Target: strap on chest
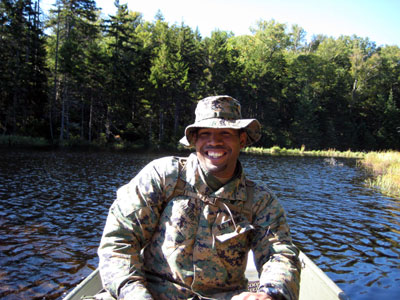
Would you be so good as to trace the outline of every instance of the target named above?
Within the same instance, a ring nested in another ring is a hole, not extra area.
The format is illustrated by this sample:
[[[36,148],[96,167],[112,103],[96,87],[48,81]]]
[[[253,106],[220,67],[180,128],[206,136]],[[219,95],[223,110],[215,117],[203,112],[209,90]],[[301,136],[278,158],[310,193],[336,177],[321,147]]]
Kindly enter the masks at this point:
[[[202,194],[198,192],[193,192],[185,189],[186,183],[181,177],[181,173],[185,170],[186,166],[186,158],[179,158],[179,166],[177,182],[174,189],[173,193],[169,196],[166,202],[167,204],[172,198],[183,195],[195,198],[200,200],[208,204],[212,205],[217,206],[221,209],[227,207],[231,210],[236,212],[243,213],[252,224],[252,208],[254,193],[254,189],[255,183],[250,180],[246,180],[246,192],[247,196],[243,207],[238,206],[230,203],[220,198],[212,197]]]

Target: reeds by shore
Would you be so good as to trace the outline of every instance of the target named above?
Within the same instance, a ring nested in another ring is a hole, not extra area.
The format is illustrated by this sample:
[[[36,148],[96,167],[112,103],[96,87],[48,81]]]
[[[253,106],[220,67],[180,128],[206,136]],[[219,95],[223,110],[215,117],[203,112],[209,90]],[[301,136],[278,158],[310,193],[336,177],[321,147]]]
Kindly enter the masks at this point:
[[[242,152],[250,154],[257,154],[276,155],[299,156],[311,156],[334,157],[358,158],[364,158],[366,152],[352,152],[351,150],[345,151],[339,151],[334,149],[322,150],[305,150],[304,146],[299,149],[294,149],[280,148],[279,146],[275,146],[271,148],[253,147],[248,147],[242,150]]]
[[[371,152],[365,155],[364,159],[360,161],[360,164],[373,172],[375,178],[367,180],[367,184],[372,188],[378,188],[384,193],[396,197],[400,197],[400,152],[394,151],[387,151],[385,152]]]

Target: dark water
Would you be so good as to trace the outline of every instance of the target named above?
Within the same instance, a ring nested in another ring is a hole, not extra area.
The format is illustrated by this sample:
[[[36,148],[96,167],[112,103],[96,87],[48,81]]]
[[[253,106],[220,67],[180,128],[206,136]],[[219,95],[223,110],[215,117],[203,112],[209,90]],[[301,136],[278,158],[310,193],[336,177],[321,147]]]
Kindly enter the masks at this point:
[[[112,202],[117,187],[127,182],[149,161],[160,156],[108,153],[1,151],[0,156],[0,299],[61,299],[65,293],[96,268],[98,262],[96,252],[108,209]],[[334,166],[321,158],[262,157],[244,156],[241,159],[251,179],[266,181],[279,197],[286,210],[295,243],[341,287],[351,299],[400,299],[400,199],[386,197],[363,186],[366,174],[355,166],[355,160],[338,160]]]

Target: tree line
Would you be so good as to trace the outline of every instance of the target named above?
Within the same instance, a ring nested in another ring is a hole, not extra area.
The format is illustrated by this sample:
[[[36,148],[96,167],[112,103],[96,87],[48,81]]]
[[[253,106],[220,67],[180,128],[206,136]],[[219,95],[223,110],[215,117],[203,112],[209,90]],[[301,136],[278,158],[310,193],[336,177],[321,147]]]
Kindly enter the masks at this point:
[[[290,27],[274,20],[259,20],[249,35],[236,36],[230,32],[216,30],[208,37],[202,37],[200,33],[184,24],[168,24],[159,11],[152,22],[144,20],[141,13],[129,10],[127,5],[115,1],[116,14],[103,17],[94,0],[56,0],[48,14],[44,15],[37,0],[2,0],[0,7],[0,130],[2,135],[22,135],[46,138],[55,142],[75,140],[107,143],[116,139],[144,146],[176,146],[186,126],[194,121],[194,109],[198,100],[209,95],[227,94],[241,100],[243,117],[257,119],[262,123],[263,136],[256,146],[298,148],[304,145],[309,149],[367,150],[400,149],[400,48],[396,46],[377,46],[375,42],[355,36],[343,36],[336,38],[318,35],[307,41],[305,30],[296,24]]]

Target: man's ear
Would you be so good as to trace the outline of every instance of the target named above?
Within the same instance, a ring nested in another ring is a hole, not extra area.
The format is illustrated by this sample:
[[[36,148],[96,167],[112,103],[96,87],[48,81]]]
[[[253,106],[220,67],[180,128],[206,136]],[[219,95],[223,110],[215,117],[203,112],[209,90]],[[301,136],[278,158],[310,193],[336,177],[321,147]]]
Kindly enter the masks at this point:
[[[197,140],[198,134],[198,129],[197,129],[193,131],[192,134],[192,139],[194,143],[195,144]]]
[[[243,130],[240,134],[240,149],[244,148],[246,144],[247,138],[247,133],[244,131]]]

